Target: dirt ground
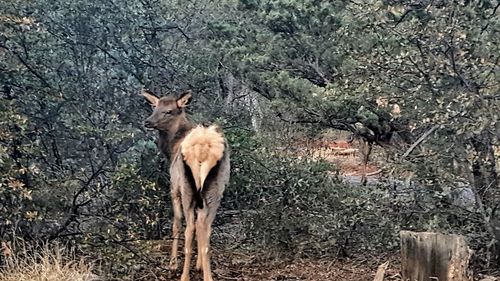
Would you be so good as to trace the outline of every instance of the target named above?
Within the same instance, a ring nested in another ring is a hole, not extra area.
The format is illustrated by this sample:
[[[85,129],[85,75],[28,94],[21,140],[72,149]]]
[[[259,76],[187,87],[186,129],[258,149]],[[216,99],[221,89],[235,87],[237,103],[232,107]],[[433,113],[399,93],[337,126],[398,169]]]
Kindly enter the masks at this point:
[[[346,260],[342,261],[326,259],[284,261],[260,260],[254,256],[238,253],[223,253],[219,252],[214,254],[212,261],[212,268],[215,280],[233,280],[250,281],[273,280],[279,281],[320,280],[345,281],[368,281],[373,279],[378,267],[376,260],[372,261],[360,260]],[[397,265],[390,265],[386,272],[386,278],[383,280],[400,280],[399,275],[399,269]],[[175,273],[169,273],[161,276],[157,276],[157,280],[179,280],[181,271],[179,270]],[[191,279],[195,281],[203,279],[201,274],[192,270],[191,275]]]
[[[279,258],[273,257],[267,253],[256,253],[240,249],[235,250],[225,246],[234,244],[221,244],[216,242],[212,249],[212,269],[215,280],[230,280],[253,281],[269,280],[284,281],[315,280],[350,281],[372,281],[380,264],[389,261],[389,265],[384,280],[389,281],[400,280],[398,258],[394,256],[378,256],[339,260],[331,258],[295,259],[283,257]],[[141,276],[140,280],[180,280],[183,259],[183,255],[179,255],[179,268],[176,273],[168,271],[168,259],[170,248],[169,240],[156,241],[161,244],[161,249],[156,247],[157,252],[153,254],[157,260],[161,260],[165,265],[164,269]],[[194,254],[191,266],[191,281],[203,280],[201,273],[195,272],[194,265],[197,258]]]
[[[342,281],[346,280],[353,281],[364,281],[373,280],[376,271],[378,266],[374,262],[370,262],[361,260],[353,260],[341,261],[329,259],[303,260],[287,261],[263,261],[259,262],[251,259],[253,257],[246,257],[234,263],[234,259],[219,257],[218,268],[213,270],[219,280],[243,280],[247,281],[274,280],[292,281],[299,280],[323,280]],[[388,277],[385,280],[399,280],[398,268],[391,268],[386,272]]]

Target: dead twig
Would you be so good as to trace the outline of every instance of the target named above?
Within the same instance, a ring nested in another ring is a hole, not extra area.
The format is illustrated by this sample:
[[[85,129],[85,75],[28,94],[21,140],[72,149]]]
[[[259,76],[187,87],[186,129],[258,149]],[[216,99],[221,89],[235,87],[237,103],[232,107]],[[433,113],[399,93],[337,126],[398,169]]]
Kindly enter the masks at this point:
[[[371,176],[379,174],[382,172],[382,169],[380,169],[378,170],[373,172],[367,173],[366,172],[365,176]]]
[[[374,281],[383,281],[384,279],[385,273],[388,267],[389,263],[389,261],[387,261],[379,266],[375,276],[374,279]]]

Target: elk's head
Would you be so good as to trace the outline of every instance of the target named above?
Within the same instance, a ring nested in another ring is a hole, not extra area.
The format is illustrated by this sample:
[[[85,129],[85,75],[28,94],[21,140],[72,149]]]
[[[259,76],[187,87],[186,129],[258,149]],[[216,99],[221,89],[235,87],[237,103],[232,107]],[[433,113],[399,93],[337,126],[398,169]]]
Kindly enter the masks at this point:
[[[148,91],[143,91],[142,94],[148,102],[152,105],[153,109],[152,115],[148,117],[145,121],[145,126],[149,128],[153,128],[162,131],[168,131],[174,126],[182,119],[185,118],[185,113],[184,109],[190,102],[192,98],[192,92],[190,91],[185,92],[178,97],[172,96],[167,96],[159,98],[152,93]]]

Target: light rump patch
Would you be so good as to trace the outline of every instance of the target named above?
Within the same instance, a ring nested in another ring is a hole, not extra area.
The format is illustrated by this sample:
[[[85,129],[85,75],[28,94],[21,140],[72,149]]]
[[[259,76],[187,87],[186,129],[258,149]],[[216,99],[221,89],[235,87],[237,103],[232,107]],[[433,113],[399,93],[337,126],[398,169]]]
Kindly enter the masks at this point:
[[[184,160],[191,169],[195,183],[197,191],[200,192],[208,175],[212,168],[216,165],[218,161],[222,159],[225,147],[225,141],[223,135],[217,131],[217,126],[213,125],[209,127],[198,126],[192,130],[185,138],[181,144],[181,151]]]

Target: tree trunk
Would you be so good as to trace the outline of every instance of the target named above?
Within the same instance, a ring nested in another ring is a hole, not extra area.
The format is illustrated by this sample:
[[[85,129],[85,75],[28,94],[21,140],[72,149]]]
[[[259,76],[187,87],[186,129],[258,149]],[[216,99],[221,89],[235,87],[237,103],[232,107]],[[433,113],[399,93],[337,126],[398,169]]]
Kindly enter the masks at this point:
[[[487,132],[483,132],[483,133],[473,138],[471,142],[475,152],[475,156],[472,165],[472,171],[474,179],[474,185],[476,189],[482,197],[485,205],[489,207],[493,207],[492,205],[499,200],[500,194],[498,178],[496,171],[496,162],[493,148],[491,135]]]
[[[489,247],[492,255],[493,255],[492,260],[495,260],[498,265],[500,265],[500,211],[498,210],[500,206],[500,189],[498,177],[496,169],[496,161],[494,149],[492,142],[493,137],[490,132],[485,131],[471,139],[471,143],[474,149],[475,154],[472,164],[472,172],[476,196],[478,196],[482,202],[484,212],[489,209],[492,210],[491,213],[486,213],[485,223],[488,224],[487,228],[493,237],[494,241],[492,245],[494,247]]]
[[[228,110],[232,108],[233,107],[233,103],[235,96],[234,91],[235,85],[234,77],[231,73],[227,73],[224,78],[222,82],[222,84],[225,94],[225,109]]]
[[[363,146],[364,146],[363,151],[363,174],[361,180],[361,185],[366,186],[368,181],[366,169],[367,169],[367,165],[369,161],[370,157],[369,159],[372,149],[372,143],[366,140],[362,140]]]
[[[402,258],[401,267],[403,280],[408,281],[427,281],[431,280],[448,281],[471,281],[472,279],[468,269],[471,252],[468,247],[464,237],[456,235],[446,235],[437,233],[400,231],[401,243],[401,252]]]
[[[250,104],[251,122],[253,130],[257,133],[260,133],[263,115],[263,113],[256,93],[247,89],[248,92],[249,90]]]

